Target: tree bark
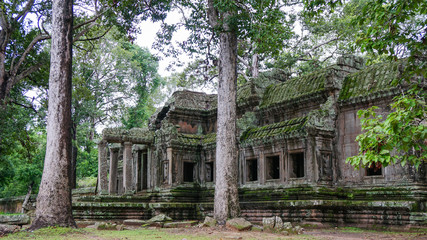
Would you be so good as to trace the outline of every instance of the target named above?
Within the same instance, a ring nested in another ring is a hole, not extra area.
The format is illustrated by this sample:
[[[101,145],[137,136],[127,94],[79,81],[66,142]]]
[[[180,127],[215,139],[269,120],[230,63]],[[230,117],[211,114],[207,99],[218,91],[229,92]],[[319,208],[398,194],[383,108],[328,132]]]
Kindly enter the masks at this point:
[[[70,177],[71,173],[71,90],[72,64],[72,40],[73,0],[53,0],[53,6],[51,60],[49,83],[49,98],[47,128],[47,143],[46,154],[43,173],[37,200],[36,217],[30,229],[34,230],[42,227],[53,226],[76,227],[72,214]]]
[[[225,19],[223,27],[224,30],[220,33],[219,75],[217,122],[216,157],[216,174],[215,187],[214,210],[214,216],[220,225],[224,225],[227,218],[237,217],[240,213],[238,193],[237,164],[237,157],[236,122],[237,64],[237,40],[236,31],[229,26]],[[226,12],[222,18],[227,19],[231,14]]]
[[[76,144],[77,136],[77,124],[73,122],[72,125],[72,142],[74,141],[74,143],[72,143],[72,153],[71,170],[70,180],[71,184],[71,188],[74,189],[76,188],[76,172],[77,160],[78,148]]]
[[[259,56],[256,52],[252,57],[251,74],[253,78],[257,78],[259,75]]]

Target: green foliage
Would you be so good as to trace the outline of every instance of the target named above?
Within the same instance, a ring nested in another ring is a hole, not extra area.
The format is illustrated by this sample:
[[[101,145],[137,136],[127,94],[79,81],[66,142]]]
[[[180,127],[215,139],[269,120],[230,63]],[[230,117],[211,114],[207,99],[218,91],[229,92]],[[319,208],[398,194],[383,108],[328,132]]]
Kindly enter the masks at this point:
[[[45,153],[46,139],[46,135],[43,129],[36,125],[37,116],[33,110],[15,105],[8,105],[1,108],[0,121],[0,197],[6,197],[26,194],[29,185],[33,184],[33,189],[36,193],[43,169],[43,162]],[[13,93],[11,98],[15,98],[17,94]],[[17,100],[24,101],[21,97],[17,97]]]
[[[348,158],[347,161],[356,167],[369,167],[373,163],[377,164],[379,163],[383,166],[387,166],[392,163],[400,162],[402,166],[408,163],[418,168],[420,164],[427,161],[427,126],[422,123],[427,117],[425,95],[421,98],[416,94],[409,94],[402,96],[398,96],[391,105],[392,111],[384,121],[382,115],[377,114],[378,107],[372,107],[366,110],[361,110],[357,113],[361,119],[363,133],[359,135],[356,139],[359,143],[360,149],[358,155]]]
[[[80,188],[91,187],[95,187],[97,182],[97,177],[82,177],[84,178],[80,178],[77,182],[77,187]]]
[[[72,104],[73,110],[73,143],[74,149],[77,154],[77,163],[76,172],[77,178],[97,176],[97,147],[93,140],[97,138],[96,128],[101,124],[106,125],[122,125],[127,128],[142,127],[146,124],[150,116],[155,110],[151,95],[162,84],[163,80],[157,73],[158,61],[148,50],[128,42],[128,40],[122,37],[117,29],[113,28],[101,39],[89,43],[85,42],[78,43],[79,48],[75,52],[73,67],[73,100]]]
[[[219,35],[224,29],[224,22],[237,34],[239,48],[238,53],[242,58],[249,59],[257,53],[261,59],[277,55],[287,42],[294,35],[292,30],[295,16],[282,10],[282,7],[288,5],[287,1],[276,0],[256,1],[213,1],[214,8],[218,16],[216,23],[212,24],[208,18],[209,12],[207,0],[201,1],[189,1],[180,1],[176,4],[176,8],[183,14],[183,19],[180,23],[171,25],[163,24],[162,29],[158,34],[159,40],[156,44],[157,48],[167,55],[177,56],[182,51],[194,58],[193,62],[187,65],[182,74],[177,75],[180,86],[190,87],[197,86],[205,86],[206,82],[211,83],[218,75],[218,56],[219,52],[218,45]],[[189,32],[189,37],[182,42],[178,43],[178,48],[172,44],[172,36],[179,28],[184,28]],[[239,74],[246,75],[245,70],[238,69]],[[231,16],[224,17],[229,13],[226,12],[232,13]],[[247,72],[249,68],[246,63],[245,67]]]
[[[135,106],[128,107],[126,113],[122,118],[123,125],[128,129],[135,127],[144,127],[147,123],[150,117],[155,111],[154,103],[150,95],[155,92],[158,87],[163,84],[163,80],[157,72],[158,68],[158,59],[151,54],[147,49],[144,49],[132,44],[127,43],[122,45],[123,49],[129,52],[131,65],[128,70],[130,69],[131,75],[135,82],[132,88],[137,98]]]

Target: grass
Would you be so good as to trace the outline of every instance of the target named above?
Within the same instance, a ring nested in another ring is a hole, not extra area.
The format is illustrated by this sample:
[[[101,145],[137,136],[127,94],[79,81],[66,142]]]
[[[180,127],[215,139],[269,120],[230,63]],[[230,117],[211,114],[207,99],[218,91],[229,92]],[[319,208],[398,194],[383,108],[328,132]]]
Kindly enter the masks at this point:
[[[273,234],[262,232],[243,232],[221,231],[221,229],[217,229],[203,228],[205,229],[193,228],[161,229],[143,229],[116,231],[112,230],[99,230],[87,228],[77,229],[57,227],[50,227],[31,232],[24,231],[9,235],[1,239],[10,240],[21,239],[44,240],[60,240],[64,239],[71,240],[89,239],[104,240],[116,240],[120,239],[133,240],[156,239],[165,240],[180,240],[184,239],[193,240],[233,239],[239,239],[238,236],[245,240],[256,239],[267,239],[276,240],[280,239],[303,240],[330,239],[331,235],[327,232],[334,232],[333,236],[338,237],[332,239],[339,239],[344,236],[356,237],[373,239],[377,238],[384,239],[418,239],[426,236],[427,232],[423,231],[419,232],[389,232],[369,230],[353,227],[346,227],[334,229],[316,230],[316,234],[309,234],[284,236],[279,234]]]
[[[5,240],[29,239],[36,240],[60,240],[64,239],[71,240],[89,239],[106,240],[115,240],[119,239],[134,240],[154,239],[167,240],[179,240],[186,239],[191,240],[235,239],[240,234],[245,234],[242,239],[248,240],[253,239],[281,239],[304,240],[312,240],[319,239],[312,236],[303,235],[285,236],[268,234],[264,233],[266,238],[263,237],[263,233],[243,232],[245,233],[227,232],[223,233],[219,232],[210,233],[209,231],[196,232],[188,231],[183,232],[179,229],[166,230],[164,229],[143,229],[131,230],[115,231],[105,230],[101,231],[93,229],[77,229],[57,227],[50,227],[48,228],[40,229],[33,232],[26,232],[24,231],[9,235],[3,238]],[[253,234],[258,234],[257,237],[253,237]]]

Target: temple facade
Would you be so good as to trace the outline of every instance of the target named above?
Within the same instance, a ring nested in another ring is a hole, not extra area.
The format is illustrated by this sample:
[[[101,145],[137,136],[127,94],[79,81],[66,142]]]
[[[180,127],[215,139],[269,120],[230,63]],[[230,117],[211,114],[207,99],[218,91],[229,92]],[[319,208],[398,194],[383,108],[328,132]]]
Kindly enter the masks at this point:
[[[264,88],[254,83],[247,83],[238,89],[239,182],[241,186],[249,185],[253,186],[274,185],[294,186],[302,184],[317,185],[333,185],[348,186],[377,184],[382,185],[414,183],[425,183],[425,172],[423,167],[417,171],[412,167],[398,164],[385,167],[362,168],[357,170],[346,162],[346,158],[358,154],[358,145],[354,138],[361,133],[360,121],[357,116],[357,111],[374,105],[381,107],[381,111],[386,114],[389,109],[388,105],[398,90],[391,87],[391,81],[400,76],[399,63],[376,65],[365,69],[362,59],[353,56],[339,58],[337,64],[305,76],[275,83],[275,79],[265,82],[274,83]],[[217,96],[189,91],[178,91],[173,94],[171,99],[151,118],[149,128],[125,130],[119,129],[105,129],[99,147],[99,189],[102,194],[119,194],[134,193],[145,189],[168,188],[184,184],[214,185],[215,179],[215,149]]]
[[[266,216],[278,211],[283,216],[291,216],[292,209],[286,201],[307,200],[299,210],[326,212],[325,205],[331,204],[342,210],[340,200],[351,200],[348,204],[363,212],[364,205],[357,205],[359,201],[368,201],[370,206],[376,202],[384,203],[390,200],[397,204],[403,199],[417,205],[418,212],[422,211],[421,218],[426,217],[426,166],[422,165],[417,169],[408,165],[375,166],[356,169],[345,161],[358,153],[358,143],[354,140],[361,131],[360,121],[356,111],[376,105],[384,116],[390,111],[389,104],[399,90],[391,86],[391,81],[401,76],[400,63],[385,63],[366,67],[362,59],[354,56],[341,56],[336,64],[303,76],[283,81],[267,74],[238,88],[237,100],[238,106],[238,174],[243,214],[256,220],[258,215],[251,211],[258,208]],[[147,193],[161,189],[191,188],[198,189],[214,189],[215,180],[215,156],[217,95],[188,91],[179,91],[174,93],[169,101],[152,116],[148,127],[144,129],[104,129],[102,139],[99,143],[98,189],[101,195],[127,195]],[[255,204],[263,197],[267,204],[263,207]],[[377,189],[374,195],[369,195],[369,189]],[[403,190],[410,191],[410,196],[403,194]],[[282,207],[277,207],[277,201],[282,202]]]

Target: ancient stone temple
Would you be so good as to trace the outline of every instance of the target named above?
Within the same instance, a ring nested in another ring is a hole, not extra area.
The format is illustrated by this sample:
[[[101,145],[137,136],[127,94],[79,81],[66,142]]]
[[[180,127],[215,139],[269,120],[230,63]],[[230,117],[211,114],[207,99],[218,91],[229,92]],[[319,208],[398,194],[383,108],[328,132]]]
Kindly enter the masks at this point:
[[[401,75],[399,63],[387,63],[365,67],[363,60],[353,56],[343,56],[338,59],[336,64],[310,74],[284,81],[277,81],[277,76],[265,75],[256,81],[245,84],[238,89],[238,132],[240,201],[243,216],[252,221],[259,222],[262,218],[277,215],[290,221],[331,223],[336,224],[388,224],[412,226],[427,224],[426,203],[427,197],[426,165],[417,168],[398,164],[385,167],[361,168],[357,170],[346,162],[346,158],[358,154],[358,145],[354,138],[362,132],[356,111],[375,105],[385,114],[390,110],[388,105],[398,91],[389,84]],[[99,145],[99,198],[112,202],[127,198],[147,205],[138,205],[141,211],[163,211],[177,218],[201,218],[212,213],[215,178],[216,112],[217,95],[188,91],[179,91],[174,93],[169,101],[152,116],[147,129],[105,129]],[[83,216],[84,203],[77,203],[74,207],[76,216]],[[150,214],[146,212],[137,216],[147,219]],[[126,214],[119,215],[116,209],[116,217],[127,218]]]

